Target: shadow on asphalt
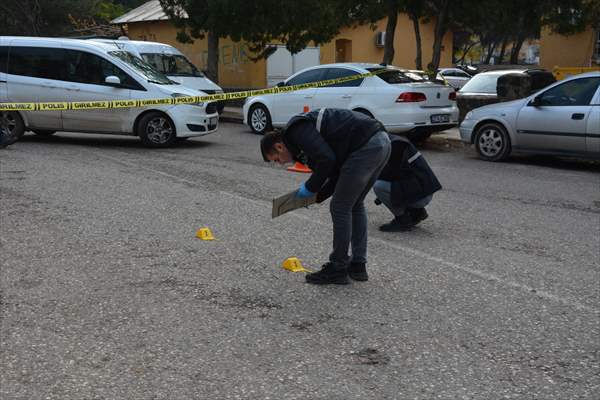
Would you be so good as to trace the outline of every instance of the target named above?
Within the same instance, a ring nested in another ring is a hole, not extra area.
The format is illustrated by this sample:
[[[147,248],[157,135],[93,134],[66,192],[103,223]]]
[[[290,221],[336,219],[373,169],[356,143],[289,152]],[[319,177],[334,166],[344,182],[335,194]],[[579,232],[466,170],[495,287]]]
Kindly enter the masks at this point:
[[[20,139],[19,142],[58,144],[66,145],[87,146],[101,147],[110,148],[114,147],[125,148],[137,148],[152,151],[162,150],[160,149],[154,149],[144,146],[138,137],[132,136],[103,135],[99,134],[82,134],[82,136],[74,136],[58,133],[54,135],[45,137],[33,134],[27,134]],[[172,146],[166,149],[181,148],[202,148],[215,145],[216,143],[199,141],[198,138],[178,141]]]
[[[541,155],[513,155],[503,163],[512,164],[516,164],[538,166],[553,168],[564,170],[600,172],[600,160],[589,160],[574,158],[553,156]]]

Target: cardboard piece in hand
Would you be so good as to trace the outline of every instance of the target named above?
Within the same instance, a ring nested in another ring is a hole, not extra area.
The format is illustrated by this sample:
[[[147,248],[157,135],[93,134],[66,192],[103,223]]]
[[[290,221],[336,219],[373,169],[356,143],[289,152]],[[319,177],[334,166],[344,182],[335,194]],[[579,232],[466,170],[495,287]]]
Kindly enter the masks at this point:
[[[302,207],[306,207],[316,202],[316,195],[304,198],[296,197],[297,190],[292,191],[279,197],[273,199],[272,218],[275,218],[283,214],[288,212]]]

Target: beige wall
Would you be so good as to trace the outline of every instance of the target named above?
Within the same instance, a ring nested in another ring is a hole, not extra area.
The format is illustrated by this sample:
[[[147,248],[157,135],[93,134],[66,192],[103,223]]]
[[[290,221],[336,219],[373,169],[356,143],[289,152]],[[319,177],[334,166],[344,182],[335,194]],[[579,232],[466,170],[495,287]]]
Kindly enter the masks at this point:
[[[220,39],[219,70],[219,85],[226,88],[261,88],[266,86],[266,63],[264,59],[254,63],[248,56],[250,52],[247,45],[242,42],[234,42],[229,39]],[[337,39],[346,39],[346,53],[352,62],[369,62],[380,63],[383,58],[383,48],[375,47],[375,38],[376,32],[385,30],[387,19],[383,19],[377,23],[376,31],[371,30],[367,24],[353,29],[349,28],[343,29],[337,38],[321,47],[320,56],[320,64],[335,62],[335,52]],[[206,39],[198,39],[192,44],[182,44],[176,40],[177,29],[167,21],[151,21],[129,24],[127,28],[130,39],[139,40],[155,41],[169,44],[181,50],[200,69],[206,69],[207,45]],[[394,65],[411,69],[415,68],[416,46],[413,26],[411,21],[404,15],[399,15],[394,44],[395,50]],[[421,25],[422,47],[423,55],[422,60],[424,69],[431,60],[434,28],[433,23]],[[440,66],[452,66],[452,34],[448,33],[444,38]]]
[[[266,86],[266,64],[264,60],[255,63],[247,56],[251,53],[244,42],[234,42],[229,39],[221,39],[219,46],[219,85],[223,87],[244,88],[248,87],[261,88]],[[201,70],[206,69],[207,49],[207,39],[196,39],[193,44],[182,44],[176,40],[177,29],[167,21],[154,21],[150,22],[128,24],[128,33],[131,40],[138,40],[155,41],[172,45],[181,51]]]
[[[595,33],[591,28],[582,33],[566,36],[550,32],[548,29],[544,29],[541,35],[540,42],[540,66],[551,71],[555,66],[562,67],[585,67],[590,66],[595,44]]]
[[[377,22],[375,32],[367,24],[352,29],[348,28],[342,30],[336,39],[347,39],[352,41],[352,62],[371,62],[380,63],[383,59],[384,51],[382,47],[375,47],[375,40],[376,32],[385,31],[387,22],[387,17]],[[416,47],[416,41],[412,22],[405,14],[399,14],[395,35],[394,45],[395,53],[393,65],[409,69],[415,69]],[[434,37],[434,23],[420,24],[422,46],[422,68],[424,69],[431,60]],[[452,56],[453,44],[452,33],[447,33],[443,40],[443,47],[440,64],[441,67],[452,67]],[[335,39],[331,42],[321,46],[321,63],[335,63]]]

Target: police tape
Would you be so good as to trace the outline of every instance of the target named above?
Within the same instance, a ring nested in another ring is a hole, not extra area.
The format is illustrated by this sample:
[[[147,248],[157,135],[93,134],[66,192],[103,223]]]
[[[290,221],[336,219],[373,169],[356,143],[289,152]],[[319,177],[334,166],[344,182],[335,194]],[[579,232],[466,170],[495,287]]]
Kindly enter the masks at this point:
[[[377,75],[390,69],[383,68],[372,72],[352,75],[344,77],[296,85],[226,93],[201,96],[187,96],[153,99],[90,101],[68,102],[36,102],[0,103],[0,111],[50,111],[73,110],[114,109],[187,104],[193,104],[209,102],[242,99],[249,97],[261,95],[287,93],[305,89],[322,87],[356,80]]]

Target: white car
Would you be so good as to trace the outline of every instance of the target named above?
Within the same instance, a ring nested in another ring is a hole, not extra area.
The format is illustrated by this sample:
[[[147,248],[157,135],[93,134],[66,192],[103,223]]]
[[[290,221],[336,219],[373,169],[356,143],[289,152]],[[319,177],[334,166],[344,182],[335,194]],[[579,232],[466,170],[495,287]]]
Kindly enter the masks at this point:
[[[462,88],[472,77],[472,76],[460,69],[456,68],[442,68],[438,70],[437,79],[442,79],[448,82],[448,84],[456,89]]]
[[[600,72],[592,72],[571,77],[553,84],[526,98],[508,102],[498,103],[477,108],[467,113],[459,128],[462,141],[474,144],[480,158],[489,161],[499,161],[505,159],[513,151],[584,157],[596,159],[600,157]]]
[[[160,72],[164,74],[170,79],[181,84],[186,87],[201,91],[208,94],[214,94],[223,93],[223,89],[208,78],[182,53],[176,48],[167,44],[155,42],[130,40],[126,37],[122,37],[117,40],[103,39],[91,39],[92,41],[113,44],[141,58]],[[218,102],[217,107],[220,113],[224,106],[224,102]]]
[[[255,96],[247,99],[243,107],[244,122],[257,134],[263,134],[274,127],[283,127],[294,115],[311,110],[326,107],[350,109],[361,112],[380,121],[390,133],[409,133],[421,139],[437,131],[442,131],[458,124],[458,109],[456,105],[454,88],[425,80],[420,75],[391,66],[385,67],[378,64],[354,63],[339,63],[315,66],[300,71],[277,86],[287,86],[344,77],[376,71],[385,68],[385,72],[377,75],[328,86],[301,90],[283,94]]]
[[[11,37],[0,37],[0,102],[54,102],[107,101],[171,98],[186,96],[197,96],[199,92],[185,87],[171,80],[134,55],[112,44],[70,39]],[[77,110],[29,111],[0,112],[0,129],[15,137],[19,137],[28,129],[39,135],[50,135],[60,131],[137,135],[145,145],[152,147],[164,147],[173,144],[177,139],[204,135],[217,131],[218,115],[215,103],[164,105],[128,108]]]

